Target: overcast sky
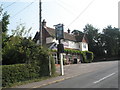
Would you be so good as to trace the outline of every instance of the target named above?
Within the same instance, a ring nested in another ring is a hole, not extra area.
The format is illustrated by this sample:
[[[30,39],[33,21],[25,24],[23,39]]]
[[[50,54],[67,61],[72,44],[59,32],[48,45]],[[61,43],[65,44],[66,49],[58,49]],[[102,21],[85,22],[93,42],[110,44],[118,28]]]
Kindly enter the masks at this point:
[[[114,27],[118,27],[118,4],[119,0],[41,0],[42,2],[42,20],[45,19],[48,27],[55,28],[52,26],[61,23],[65,24],[64,25],[64,31],[67,31],[68,27],[71,31],[75,29],[82,31],[86,24],[91,24],[95,27],[99,29],[100,29],[101,32],[103,28],[107,27],[107,25],[111,25]],[[32,36],[34,36],[37,30],[38,32],[39,28],[39,5],[38,0],[1,0],[0,3],[0,5],[3,4],[2,6],[4,9],[4,11],[7,11],[10,16],[10,22],[9,29],[11,30],[17,28],[15,27],[21,23],[23,23],[27,26],[25,27],[28,28],[32,27],[31,34],[32,32]]]

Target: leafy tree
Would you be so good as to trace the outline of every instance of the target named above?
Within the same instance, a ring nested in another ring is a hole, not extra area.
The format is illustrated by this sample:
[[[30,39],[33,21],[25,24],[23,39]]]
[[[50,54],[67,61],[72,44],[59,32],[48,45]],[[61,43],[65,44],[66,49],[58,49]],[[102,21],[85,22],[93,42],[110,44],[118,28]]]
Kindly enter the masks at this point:
[[[119,49],[120,45],[120,31],[119,29],[114,27],[114,28],[111,26],[107,26],[107,27],[103,29],[102,33],[98,33],[98,29],[94,28],[92,25],[88,24],[87,24],[84,29],[84,33],[88,34],[87,35],[87,36],[89,43],[89,50],[93,52],[94,52],[95,56],[95,57],[99,58],[98,57],[104,58],[107,54],[107,57],[115,57],[120,55],[120,47]]]
[[[21,24],[17,26],[15,30],[12,30],[12,35],[15,36],[22,37],[31,38],[31,36],[30,32],[32,28],[29,28],[27,31],[24,24]]]
[[[73,35],[78,35],[79,36],[84,34],[84,33],[78,30],[73,30],[71,33],[75,34]]]
[[[81,41],[82,37],[83,39],[84,33],[78,30],[74,30],[73,29],[72,34],[74,34],[77,41]]]
[[[29,46],[34,42],[31,41],[31,37],[28,37],[28,40],[26,37],[23,37],[24,34],[24,36],[26,35],[28,36],[28,31],[29,33],[30,29],[29,30],[25,30],[25,26],[21,26],[23,25],[21,23],[19,27],[18,25],[16,28],[16,30],[11,30],[13,31],[13,35],[9,36],[5,44],[6,44],[3,49],[3,64],[9,64],[24,63],[28,63],[30,54]]]
[[[20,43],[22,41],[19,37],[15,36],[17,37],[10,36],[12,37],[9,37],[9,39],[6,43],[6,44],[3,49],[3,53],[2,57],[3,57],[2,63],[5,64],[10,64],[23,63],[23,60],[22,62],[23,59],[22,60],[23,57],[24,55],[23,54],[19,52],[19,49],[16,45]]]
[[[2,40],[1,41],[2,41],[2,44],[0,44],[2,48],[1,52],[2,51],[2,55],[4,50],[4,48],[6,46],[7,41],[9,40],[9,38],[7,34],[7,31],[8,31],[9,18],[10,16],[7,13],[7,12],[4,12],[4,13],[2,12],[3,9],[2,9],[2,7],[0,7],[0,16],[1,16],[1,20],[0,20],[0,31],[2,35],[1,36],[2,37]],[[3,13],[3,14],[2,13]]]
[[[107,51],[107,55],[110,56],[118,56],[119,49],[120,41],[119,42],[120,37],[120,33],[119,29],[114,27],[114,28],[111,26],[107,26],[107,27],[103,29],[103,36],[104,40],[103,38],[105,48]]]
[[[94,52],[95,56],[98,57],[96,56],[101,56],[102,54],[102,46],[101,48],[102,44],[101,39],[101,34],[97,32],[100,31],[96,28],[92,26],[94,25],[88,24],[86,26],[85,24],[84,33],[86,33],[89,43],[89,50],[93,52]]]
[[[8,12],[5,12],[2,17],[2,21],[1,19],[0,23],[2,23],[2,25],[0,25],[0,28],[2,28],[2,47],[4,47],[6,42],[9,40],[7,39],[9,39],[7,34],[9,21],[9,17],[11,17],[6,13]]]

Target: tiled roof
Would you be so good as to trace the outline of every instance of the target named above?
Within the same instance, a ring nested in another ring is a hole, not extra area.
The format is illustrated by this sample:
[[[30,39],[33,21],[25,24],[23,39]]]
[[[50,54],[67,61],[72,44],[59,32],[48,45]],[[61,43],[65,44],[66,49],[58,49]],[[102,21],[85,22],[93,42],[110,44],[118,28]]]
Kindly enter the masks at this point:
[[[85,39],[86,40],[88,41],[86,37],[85,37],[84,36],[85,35],[80,35],[76,36],[68,33],[66,32],[64,32],[64,39],[67,40],[73,41],[76,42],[82,42],[83,38],[83,36]],[[46,30],[51,37],[55,37],[55,29],[48,27],[46,27],[42,30]],[[40,33],[38,31],[33,39],[36,43],[36,40],[38,40],[40,35]]]
[[[64,32],[64,39],[73,41],[77,41],[76,40],[75,36],[68,33]],[[55,37],[55,29],[47,27],[46,26],[46,30],[51,36]]]
[[[50,36],[55,37],[55,29],[48,27],[45,28],[46,30],[50,35]]]

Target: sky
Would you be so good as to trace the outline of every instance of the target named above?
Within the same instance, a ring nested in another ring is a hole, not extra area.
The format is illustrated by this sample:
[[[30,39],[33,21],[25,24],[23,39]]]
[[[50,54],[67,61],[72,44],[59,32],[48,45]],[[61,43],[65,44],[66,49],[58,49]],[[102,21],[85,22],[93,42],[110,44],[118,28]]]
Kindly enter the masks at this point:
[[[46,25],[49,27],[54,28],[53,25],[59,24],[60,23],[64,24],[64,31],[66,32],[68,28],[72,31],[74,29],[82,31],[86,24],[91,24],[96,28],[98,28],[100,32],[101,32],[103,28],[108,27],[106,26],[111,25],[114,27],[118,27],[118,4],[119,0],[41,0],[42,2],[42,20],[45,19],[47,23]],[[31,34],[33,38],[35,34],[38,30],[39,32],[39,0],[0,0],[0,6],[2,3],[3,11],[3,12],[7,11],[10,16],[9,21],[10,19],[10,23],[8,27],[9,31],[10,34],[12,29],[16,30],[16,26],[22,23],[26,26],[26,29],[28,29],[31,27],[32,27]]]

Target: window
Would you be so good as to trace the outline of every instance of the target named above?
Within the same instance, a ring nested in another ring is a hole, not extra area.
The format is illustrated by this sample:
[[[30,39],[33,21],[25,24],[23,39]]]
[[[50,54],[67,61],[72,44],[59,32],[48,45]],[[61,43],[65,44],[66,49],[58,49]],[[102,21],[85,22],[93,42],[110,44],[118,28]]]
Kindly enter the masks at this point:
[[[84,43],[83,42],[83,47],[86,48],[86,44]]]

